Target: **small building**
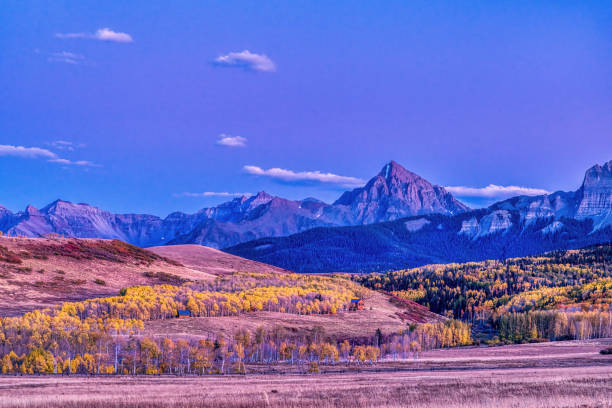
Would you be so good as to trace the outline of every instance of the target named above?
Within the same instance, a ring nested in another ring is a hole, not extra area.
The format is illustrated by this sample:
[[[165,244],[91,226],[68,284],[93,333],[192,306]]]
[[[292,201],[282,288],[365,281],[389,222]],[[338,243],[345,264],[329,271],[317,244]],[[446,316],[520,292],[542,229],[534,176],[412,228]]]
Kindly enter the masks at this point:
[[[186,318],[191,317],[191,313],[190,311],[186,309],[182,309],[177,311],[177,318]]]
[[[349,311],[354,311],[361,310],[363,309],[365,305],[363,300],[358,298],[352,298],[349,307]]]

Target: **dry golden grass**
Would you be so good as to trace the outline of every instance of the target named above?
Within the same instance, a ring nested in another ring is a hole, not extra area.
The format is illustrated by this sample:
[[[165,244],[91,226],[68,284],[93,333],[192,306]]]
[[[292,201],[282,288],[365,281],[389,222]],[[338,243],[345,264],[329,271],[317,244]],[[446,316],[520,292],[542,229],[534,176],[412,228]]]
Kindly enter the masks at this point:
[[[339,375],[263,376],[200,378],[180,378],[172,377],[138,378],[126,377],[110,378],[90,377],[54,378],[48,377],[28,378],[0,377],[0,407],[27,407],[44,408],[67,407],[291,407],[486,407],[612,407],[612,376],[609,367],[579,367],[570,369],[484,370],[468,371],[446,371],[426,373],[375,373]]]
[[[362,368],[383,370],[402,367],[405,371],[360,372],[310,375],[264,375],[189,377],[131,377],[127,376],[107,377],[0,376],[0,408],[17,407],[51,408],[64,407],[108,408],[139,407],[344,407],[348,408],[371,407],[501,407],[612,407],[612,357],[598,355],[598,349],[603,345],[612,343],[611,339],[583,342],[564,342],[560,344],[522,345],[494,348],[465,348],[451,350],[454,356],[449,365],[443,361],[446,351],[433,351],[420,363],[394,363]],[[532,356],[522,362],[522,367],[511,368],[519,356]],[[491,368],[479,368],[484,360]]]

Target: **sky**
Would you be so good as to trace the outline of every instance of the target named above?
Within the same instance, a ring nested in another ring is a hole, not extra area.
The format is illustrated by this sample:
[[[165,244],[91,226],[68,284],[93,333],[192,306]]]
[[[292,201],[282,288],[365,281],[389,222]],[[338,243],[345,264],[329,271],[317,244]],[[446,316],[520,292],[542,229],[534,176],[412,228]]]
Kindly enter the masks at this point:
[[[262,191],[292,199],[315,197],[331,203],[345,190],[364,183],[392,159],[432,182],[444,186],[475,208],[512,195],[578,189],[586,168],[612,160],[612,4],[608,1],[390,1],[386,2],[354,1],[132,1],[128,2],[3,0],[0,9],[0,204],[15,212],[30,204],[39,208],[58,198],[94,205],[114,212],[165,215],[174,211],[192,212],[227,201],[237,195]]]

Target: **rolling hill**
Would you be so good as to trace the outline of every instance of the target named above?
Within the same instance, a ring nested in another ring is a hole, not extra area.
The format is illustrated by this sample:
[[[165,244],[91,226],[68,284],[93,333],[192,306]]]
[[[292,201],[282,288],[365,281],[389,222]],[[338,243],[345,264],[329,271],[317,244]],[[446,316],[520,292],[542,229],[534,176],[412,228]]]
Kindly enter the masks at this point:
[[[178,245],[151,247],[146,249],[156,254],[172,259],[191,269],[218,276],[231,274],[237,272],[268,273],[289,273],[289,271],[262,263],[250,260],[229,254],[216,249],[194,244]]]
[[[12,315],[69,301],[76,301],[90,298],[116,295],[121,289],[135,285],[180,284],[185,281],[211,281],[218,276],[240,271],[250,271],[260,273],[285,273],[281,269],[244,259],[202,246],[176,246],[146,250],[118,241],[93,239],[49,238],[18,238],[0,237],[0,316]]]

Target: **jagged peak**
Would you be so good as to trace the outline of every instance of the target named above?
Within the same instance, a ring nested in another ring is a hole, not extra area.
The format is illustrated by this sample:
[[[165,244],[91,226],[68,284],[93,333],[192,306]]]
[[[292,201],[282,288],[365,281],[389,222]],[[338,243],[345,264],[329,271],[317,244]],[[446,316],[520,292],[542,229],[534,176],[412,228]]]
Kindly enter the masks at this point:
[[[274,197],[262,190],[252,197],[257,200],[266,199],[271,199]]]
[[[414,182],[418,180],[425,180],[415,173],[411,172],[395,161],[392,160],[385,165],[374,179],[379,178],[383,178],[388,183],[394,181],[398,181],[402,183],[410,183]]]
[[[582,190],[586,187],[601,185],[606,186],[612,186],[612,160],[602,164],[604,165],[597,164],[593,166],[586,171],[582,186]]]
[[[25,214],[30,215],[40,215],[40,214],[39,210],[32,205],[31,204],[27,206],[25,210]]]
[[[51,210],[60,208],[65,207],[70,207],[76,205],[71,202],[65,200],[59,199],[57,199],[41,209],[41,212],[45,213],[50,211]]]

